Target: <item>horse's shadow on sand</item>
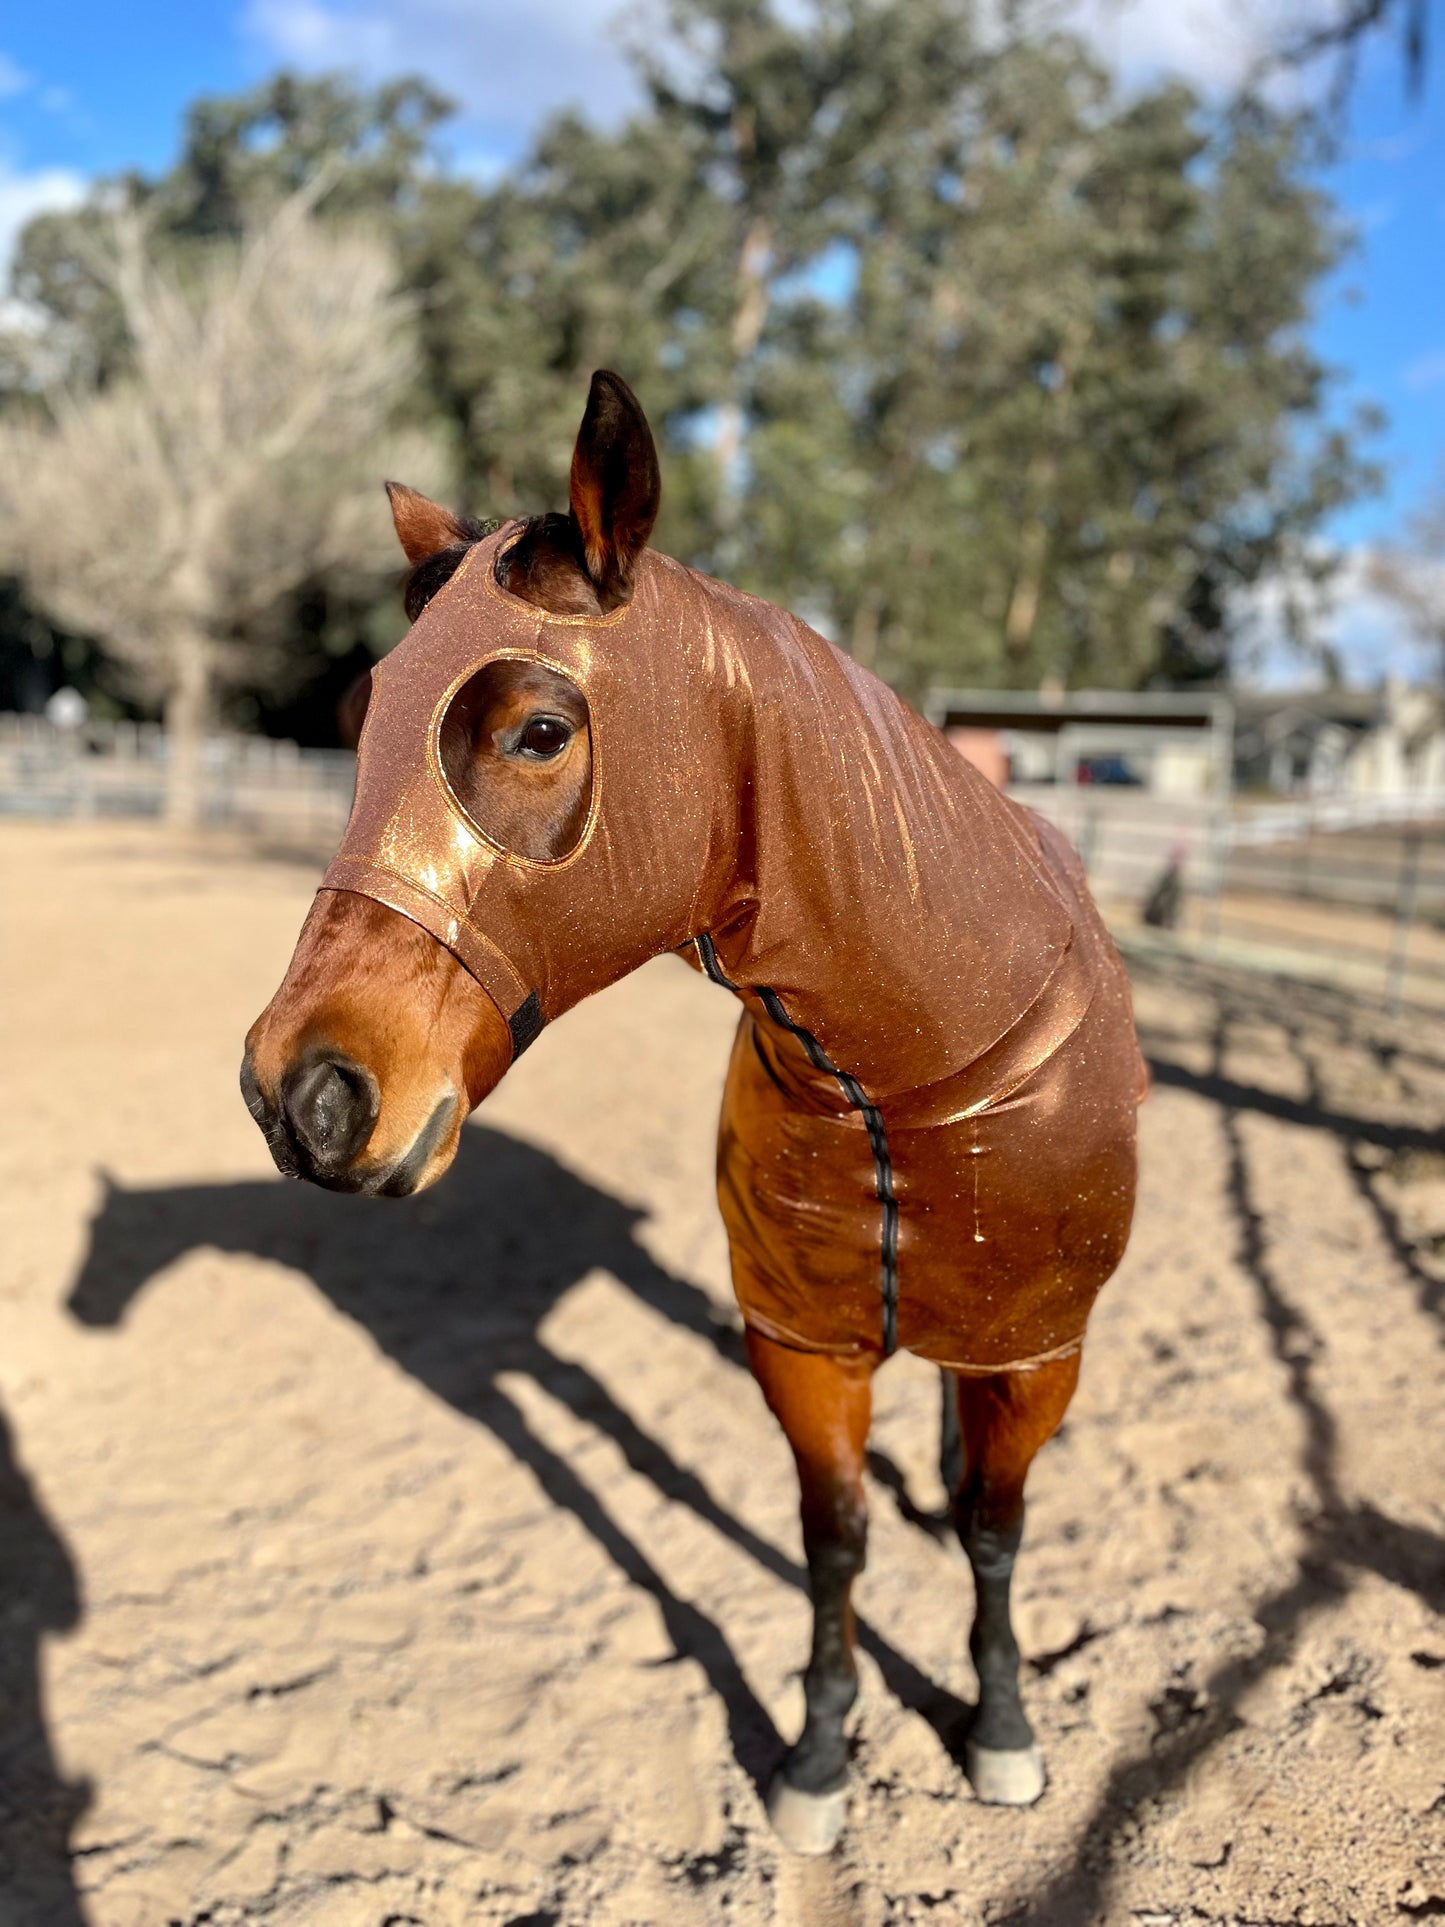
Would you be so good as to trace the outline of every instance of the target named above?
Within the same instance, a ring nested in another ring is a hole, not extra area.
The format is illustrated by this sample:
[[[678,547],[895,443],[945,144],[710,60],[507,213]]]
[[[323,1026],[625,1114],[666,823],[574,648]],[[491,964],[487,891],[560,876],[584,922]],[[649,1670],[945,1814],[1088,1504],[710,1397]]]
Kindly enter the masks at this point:
[[[522,1373],[616,1443],[630,1467],[785,1582],[806,1592],[805,1569],[718,1504],[704,1484],[634,1421],[586,1366],[550,1351],[540,1333],[545,1317],[567,1290],[593,1270],[604,1269],[646,1306],[703,1338],[731,1367],[746,1370],[741,1334],[701,1289],[659,1266],[635,1236],[646,1214],[584,1181],[542,1150],[476,1123],[464,1129],[454,1169],[439,1187],[413,1200],[334,1198],[309,1186],[263,1181],[141,1189],[108,1186],[68,1308],[85,1325],[114,1326],[148,1280],[196,1246],[246,1253],[302,1271],[414,1378],[499,1439],[536,1477],[553,1502],[575,1515],[626,1577],[655,1597],[676,1653],[698,1660],[726,1709],[735,1756],[757,1783],[764,1783],[783,1750],[773,1722],[747,1683],[722,1631],[697,1605],[680,1597],[566,1459],[542,1442],[498,1380],[506,1372]],[[933,1725],[950,1749],[959,1752],[970,1710],[868,1627],[860,1624],[860,1642],[878,1664],[892,1693]],[[909,1506],[897,1470],[875,1453],[872,1468],[895,1492],[905,1514],[927,1529],[935,1522]]]
[[[79,1586],[71,1557],[13,1453],[8,1422],[0,1412],[0,1921],[24,1922],[26,1927],[83,1927],[71,1876],[68,1842],[71,1829],[88,1802],[88,1788],[64,1780],[53,1759],[42,1706],[40,1651],[43,1635],[73,1628],[80,1614]]]

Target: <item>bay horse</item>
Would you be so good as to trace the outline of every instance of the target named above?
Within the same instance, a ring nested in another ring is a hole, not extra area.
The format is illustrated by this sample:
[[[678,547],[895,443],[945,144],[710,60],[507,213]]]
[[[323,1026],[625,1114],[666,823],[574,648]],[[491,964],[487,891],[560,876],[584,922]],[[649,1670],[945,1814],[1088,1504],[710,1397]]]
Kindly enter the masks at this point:
[[[453,1160],[463,1121],[548,1021],[660,953],[676,952],[741,1002],[719,1129],[718,1185],[750,1366],[796,1457],[813,1616],[803,1727],[768,1791],[773,1827],[795,1851],[828,1852],[844,1825],[847,1795],[846,1717],[857,1695],[850,1594],[866,1553],[864,1469],[874,1369],[899,1346],[940,1364],[957,1400],[953,1519],[974,1573],[977,1706],[965,1743],[964,1768],[980,1800],[1028,1805],[1044,1790],[1044,1766],[1021,1701],[1009,1599],[1031,1460],[1060,1424],[1076,1385],[1087,1313],[1124,1251],[1135,1197],[1135,1111],[1144,1083],[1126,979],[1069,845],[1049,825],[1003,796],[885,686],[793,616],[661,556],[648,546],[661,492],[655,446],[640,404],[618,375],[595,374],[572,458],[569,513],[483,526],[389,483],[413,627],[370,678],[352,815],[278,991],[247,1037],[242,1090],[281,1170],[336,1190],[401,1196],[436,1180]]]

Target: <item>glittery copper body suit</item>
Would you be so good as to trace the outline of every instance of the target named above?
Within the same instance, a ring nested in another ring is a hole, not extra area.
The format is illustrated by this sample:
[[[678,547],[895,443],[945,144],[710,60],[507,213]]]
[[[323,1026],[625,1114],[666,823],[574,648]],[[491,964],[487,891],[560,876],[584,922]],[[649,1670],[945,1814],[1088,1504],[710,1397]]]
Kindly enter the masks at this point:
[[[633,601],[605,617],[556,617],[506,594],[493,577],[497,551],[517,534],[513,524],[478,545],[375,674],[351,823],[323,887],[371,895],[422,925],[462,961],[509,1019],[519,1051],[544,1023],[655,955],[674,950],[733,990],[744,1005],[721,1111],[719,1189],[742,1316],[756,1330],[803,1351],[870,1354],[901,1346],[967,1374],[1028,1366],[1077,1350],[1095,1294],[1121,1258],[1133,1209],[1136,1104],[1144,1084],[1125,977],[1068,844],[1037,817],[1007,800],[881,683],[795,618],[650,552],[642,557]],[[588,701],[593,763],[591,810],[576,848],[556,862],[531,861],[492,843],[449,793],[437,744],[447,705],[469,677],[498,657],[539,661],[573,680]]]

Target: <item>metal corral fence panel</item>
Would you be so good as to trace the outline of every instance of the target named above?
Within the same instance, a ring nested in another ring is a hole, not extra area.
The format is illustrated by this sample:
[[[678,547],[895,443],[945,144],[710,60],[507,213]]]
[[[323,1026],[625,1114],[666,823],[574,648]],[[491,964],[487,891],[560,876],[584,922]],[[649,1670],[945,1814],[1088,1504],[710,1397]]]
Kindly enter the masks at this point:
[[[92,724],[61,730],[42,718],[0,714],[0,815],[40,818],[160,816],[164,808],[168,744],[157,724]],[[215,736],[204,748],[201,813],[205,823],[257,832],[308,844],[338,840],[350,810],[356,761],[350,752],[302,749],[293,743],[253,737]]]
[[[1062,828],[1081,854],[1095,892],[1103,899],[1141,900],[1168,864],[1178,862],[1188,891],[1197,895],[1211,888],[1230,833],[1230,813],[1211,798],[1161,796],[1142,789],[1103,786],[1038,784],[1011,786],[1008,793]]]
[[[1367,830],[1311,833],[1272,846],[1250,845],[1230,850],[1224,886],[1229,892],[1289,896],[1314,903],[1339,905],[1393,913],[1407,881],[1414,890],[1416,912],[1423,918],[1445,918],[1445,825],[1440,821]]]
[[[1177,862],[1188,890],[1197,896],[1226,892],[1253,891],[1394,911],[1408,852],[1414,850],[1417,909],[1422,914],[1445,913],[1445,792],[1421,791],[1399,796],[1325,798],[1301,803],[1257,805],[1236,797],[1224,810],[1209,799],[1179,799],[1126,788],[1036,785],[1011,787],[1010,793],[1061,827],[1080,851],[1095,889],[1103,897],[1142,898],[1168,864]]]
[[[1137,923],[1147,898],[1170,864],[1177,864],[1184,887],[1184,909],[1175,934],[1182,945],[1201,941],[1261,966],[1345,985],[1399,1006],[1405,1000],[1445,1006],[1445,792],[1421,790],[1399,795],[1319,798],[1299,802],[1254,804],[1238,798],[1226,809],[1209,800],[1176,799],[1125,788],[1038,785],[1011,791],[1060,826],[1080,850],[1096,893],[1118,929]]]

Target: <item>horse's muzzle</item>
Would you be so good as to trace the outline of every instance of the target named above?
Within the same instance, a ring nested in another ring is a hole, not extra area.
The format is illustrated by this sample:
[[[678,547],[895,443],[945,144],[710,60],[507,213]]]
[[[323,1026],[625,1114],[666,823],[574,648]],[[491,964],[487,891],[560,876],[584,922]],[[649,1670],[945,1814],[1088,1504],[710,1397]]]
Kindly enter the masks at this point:
[[[339,1052],[311,1051],[287,1071],[279,1090],[279,1103],[267,1101],[248,1054],[242,1065],[240,1081],[245,1104],[264,1134],[276,1165],[283,1175],[301,1177],[330,1189],[347,1192],[380,1187],[369,1182],[379,1174],[356,1170],[356,1162],[368,1140],[380,1111],[380,1094],[374,1075]]]
[[[264,1091],[248,1049],[241,1066],[240,1087],[246,1106],[265,1138],[278,1170],[285,1176],[304,1179],[333,1192],[397,1197],[409,1195],[438,1173],[430,1169],[453,1129],[460,1098],[454,1090],[441,1095],[423,1126],[403,1154],[383,1161],[362,1161],[376,1129],[381,1109],[381,1091],[374,1073],[337,1049],[322,1048],[309,1051],[283,1073],[274,1099]]]

